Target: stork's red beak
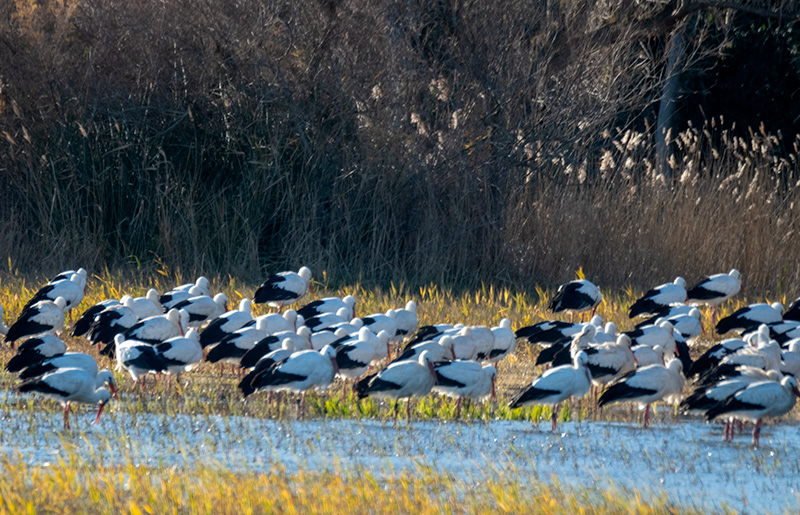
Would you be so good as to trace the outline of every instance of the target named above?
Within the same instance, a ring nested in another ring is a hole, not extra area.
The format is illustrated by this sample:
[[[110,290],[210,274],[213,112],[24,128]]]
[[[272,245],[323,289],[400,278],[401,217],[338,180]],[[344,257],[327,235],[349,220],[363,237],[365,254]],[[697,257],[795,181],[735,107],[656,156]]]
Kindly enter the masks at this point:
[[[94,424],[97,424],[99,420],[100,416],[103,411],[105,405],[104,403],[100,403],[96,419],[95,418]]]

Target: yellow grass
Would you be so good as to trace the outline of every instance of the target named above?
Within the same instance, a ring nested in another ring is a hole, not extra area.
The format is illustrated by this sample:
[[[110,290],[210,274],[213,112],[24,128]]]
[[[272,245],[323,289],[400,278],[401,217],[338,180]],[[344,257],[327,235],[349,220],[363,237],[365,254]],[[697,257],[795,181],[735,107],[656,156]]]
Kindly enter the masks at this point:
[[[4,473],[0,478],[0,514],[65,513],[129,513],[133,515],[181,513],[206,514],[334,513],[541,513],[557,514],[628,513],[651,514],[676,513],[662,496],[643,501],[638,494],[611,489],[604,491],[564,488],[521,479],[512,472],[468,486],[461,480],[422,466],[413,472],[396,473],[388,477],[378,477],[365,470],[338,470],[328,473],[299,473],[292,476],[278,469],[268,473],[235,473],[216,467],[145,467],[132,464],[109,467],[99,464],[87,464],[72,459],[48,466],[27,465],[9,456],[1,460]]]

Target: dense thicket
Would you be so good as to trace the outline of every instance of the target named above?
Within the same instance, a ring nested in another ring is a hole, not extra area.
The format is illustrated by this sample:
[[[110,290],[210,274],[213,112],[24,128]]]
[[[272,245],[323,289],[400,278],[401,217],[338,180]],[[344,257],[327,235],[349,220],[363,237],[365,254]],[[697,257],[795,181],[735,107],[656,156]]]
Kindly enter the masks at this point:
[[[580,265],[598,283],[648,285],[683,273],[689,279],[739,266],[749,286],[796,291],[800,282],[800,207],[795,199],[800,172],[797,153],[799,50],[796,21],[731,10],[695,10],[662,22],[663,3],[600,2],[576,0],[543,2],[298,0],[14,0],[0,5],[0,252],[25,272],[43,273],[69,266],[122,268],[133,263],[258,278],[265,272],[304,264],[337,279],[436,281],[466,285],[479,281],[552,284],[570,278]],[[780,50],[781,62],[759,102],[766,106],[737,125],[736,110],[753,111],[731,93],[733,106],[697,95],[738,74],[730,58],[752,37]],[[678,25],[688,36],[682,129],[673,133],[669,174],[658,168],[653,139],[669,38]],[[713,123],[697,120],[704,105],[712,106]]]

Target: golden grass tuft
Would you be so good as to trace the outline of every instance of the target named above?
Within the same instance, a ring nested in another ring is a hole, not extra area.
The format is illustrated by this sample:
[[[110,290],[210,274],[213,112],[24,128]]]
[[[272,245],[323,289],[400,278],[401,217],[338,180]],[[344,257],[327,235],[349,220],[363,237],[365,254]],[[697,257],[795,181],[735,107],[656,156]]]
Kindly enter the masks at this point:
[[[101,463],[87,464],[70,459],[46,466],[26,464],[7,456],[0,460],[5,472],[0,479],[0,515],[39,513],[129,513],[133,515],[181,513],[209,514],[374,513],[482,513],[625,514],[634,512],[649,515],[675,513],[676,508],[668,503],[664,495],[651,497],[646,502],[635,492],[620,491],[612,488],[602,491],[549,485],[517,475],[512,471],[497,477],[481,479],[477,484],[422,466],[412,472],[402,472],[380,477],[367,470],[346,470],[335,468],[333,472],[321,473],[300,472],[293,475],[277,470],[267,473],[235,473],[217,467],[200,466],[191,468],[138,466],[130,462],[120,466],[105,466]],[[696,513],[692,508],[680,507],[681,513]]]

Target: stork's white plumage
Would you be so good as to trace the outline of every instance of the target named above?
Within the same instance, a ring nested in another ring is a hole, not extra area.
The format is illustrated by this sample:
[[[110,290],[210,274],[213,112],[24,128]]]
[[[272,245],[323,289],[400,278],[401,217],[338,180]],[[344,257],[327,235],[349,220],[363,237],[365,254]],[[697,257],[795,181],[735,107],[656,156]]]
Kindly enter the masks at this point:
[[[345,329],[338,329],[334,332],[326,330],[311,334],[310,339],[311,345],[311,349],[318,351],[328,345],[334,344],[343,339],[348,339],[352,337]],[[308,329],[306,326],[300,329]]]
[[[116,370],[123,370],[127,371],[136,384],[139,385],[139,378],[144,381],[144,377],[150,373],[162,373],[166,371],[167,366],[156,351],[156,347],[147,343],[132,339],[128,340],[121,334],[115,335],[115,355],[117,363]]]
[[[187,283],[178,286],[160,296],[159,301],[166,309],[170,309],[174,303],[179,302],[193,296],[211,296],[210,282],[206,276],[199,276],[194,283]]]
[[[588,360],[587,364],[594,384],[602,386],[615,380],[636,368],[636,359],[631,348],[631,340],[626,334],[620,334],[615,341],[592,346],[586,349]]]
[[[251,308],[251,301],[248,299],[241,299],[238,310],[229,311],[213,320],[209,324],[200,335],[200,342],[203,349],[217,344],[226,336],[245,326],[253,320]]]
[[[676,403],[680,401],[685,379],[682,373],[682,363],[678,359],[673,359],[665,366],[656,364],[641,368],[630,374],[617,383],[613,384],[601,395],[598,405],[602,406],[618,402],[633,402],[645,406],[644,427],[648,427],[649,423],[650,404],[661,401],[672,403]]]
[[[305,267],[301,267],[298,272],[282,272],[269,276],[265,281],[257,290],[254,295],[253,302],[257,304],[266,303],[271,306],[276,307],[280,310],[285,306],[293,303],[304,296],[308,290],[313,292],[311,285],[311,272],[309,268]]]
[[[89,330],[89,338],[92,344],[113,344],[115,335],[122,333],[136,325],[139,320],[133,310],[129,307],[124,305],[124,302],[129,302],[129,299],[123,299],[123,304],[111,306],[105,309],[96,315]]]
[[[674,326],[669,322],[665,320],[658,323],[658,325],[646,326],[630,331],[623,333],[630,337],[634,347],[641,345],[652,347],[659,345],[666,349],[674,347],[675,343],[673,334],[674,330]]]
[[[168,310],[174,308],[178,304],[191,298],[201,296],[205,296],[202,289],[193,285],[189,290],[175,291],[168,292],[160,296],[159,301],[164,310]]]
[[[297,310],[298,314],[303,316],[307,320],[325,313],[337,314],[342,309],[346,310],[342,314],[341,318],[346,321],[351,320],[355,315],[355,310],[356,300],[352,295],[348,295],[343,298],[333,297],[329,297],[313,301],[309,303]]]
[[[494,336],[494,343],[489,355],[489,362],[495,364],[503,360],[509,355],[514,353],[516,346],[516,335],[511,329],[511,322],[507,317],[500,321],[499,325],[491,329]]]
[[[173,308],[187,312],[189,316],[188,326],[192,328],[199,328],[208,321],[213,320],[226,313],[228,300],[226,294],[220,293],[213,297],[207,296],[195,296],[174,304]]]
[[[435,383],[435,373],[429,352],[422,352],[417,361],[405,361],[393,363],[383,370],[376,374],[365,378],[357,383],[356,390],[360,399],[372,396],[379,398],[395,399],[394,412],[394,420],[396,424],[398,403],[399,399],[404,398],[408,399],[406,414],[408,423],[410,420],[410,406],[412,397],[428,395]]]
[[[681,315],[688,315],[695,310],[699,311],[696,306],[681,304],[674,304],[660,313],[642,321],[636,324],[635,328],[640,328],[645,326],[654,325],[660,320],[668,320]]]
[[[684,302],[687,300],[686,281],[681,277],[677,277],[673,283],[667,283],[659,285],[648,291],[633,304],[629,311],[629,317],[633,318],[637,316],[650,316],[657,315],[669,308],[671,304]]]
[[[797,398],[800,394],[797,381],[794,377],[786,376],[779,383],[773,382],[763,382],[752,384],[743,389],[738,391],[706,413],[706,417],[709,421],[721,416],[750,420],[756,422],[753,432],[753,444],[758,447],[762,419],[768,417],[779,417],[789,412],[794,406]]]
[[[474,326],[469,326],[471,332],[472,338],[476,345],[476,355],[475,360],[480,361],[489,360],[489,356],[494,345],[494,334],[489,327],[473,325]]]
[[[367,370],[372,362],[376,359],[376,345],[371,341],[371,337],[378,338],[366,328],[362,328],[356,341],[347,343],[340,346],[336,349],[336,360],[338,368],[337,375],[344,380],[360,378]],[[343,391],[345,386],[343,383]]]
[[[267,334],[273,334],[286,331],[296,331],[298,327],[302,326],[305,321],[296,311],[291,309],[282,314],[276,313],[270,313],[257,317],[247,325],[253,325],[261,321],[263,329]]]
[[[341,308],[335,313],[323,313],[308,319],[303,319],[303,324],[310,329],[314,334],[349,322],[346,318],[347,314],[347,308]]]
[[[155,345],[177,336],[184,336],[188,323],[188,314],[184,311],[180,311],[173,309],[167,313],[162,315],[147,318],[142,320],[130,328],[124,331],[125,339],[137,340]]]
[[[452,345],[454,355],[456,359],[469,360],[474,360],[477,356],[477,345],[472,337],[472,330],[468,327],[463,327],[454,337],[446,336],[442,339],[447,338],[451,338],[453,342]],[[449,342],[446,346],[450,346]]]
[[[55,280],[45,285],[27,302],[23,308],[23,312],[38,302],[46,300],[54,301],[58,296],[65,300],[67,310],[74,308],[83,300],[86,283],[86,274],[73,273],[63,279]]]
[[[95,317],[107,309],[112,307],[121,305],[121,302],[115,299],[107,299],[97,303],[83,312],[74,325],[71,334],[76,337],[82,336],[90,331],[94,323]]]
[[[179,336],[171,338],[156,346],[156,353],[166,366],[166,372],[173,375],[177,375],[186,370],[191,370],[195,364],[200,363],[203,358],[203,350],[199,342],[199,333],[194,329],[190,329],[185,336]]]
[[[575,356],[579,351],[587,349],[594,341],[598,327],[590,323],[582,324],[582,330],[573,337],[570,343],[565,345],[554,345],[543,350],[537,358],[536,364],[550,364],[554,366],[568,365],[574,361]]]
[[[151,317],[163,315],[164,311],[159,299],[160,299],[158,291],[150,288],[144,297],[130,298],[129,302],[124,302],[124,305],[130,308],[136,315],[139,320],[143,320]]]
[[[406,345],[406,349],[412,346],[425,341],[434,341],[445,335],[448,331],[452,331],[451,335],[456,333],[464,324],[460,325],[456,330],[455,325],[444,323],[431,325],[420,327],[411,337]]]
[[[687,291],[687,302],[695,304],[706,304],[712,306],[712,325],[716,325],[716,307],[720,304],[743,290],[740,271],[733,269],[728,273],[715,274],[706,278],[688,290]]]
[[[780,381],[782,374],[776,370],[766,371],[758,368],[746,366],[739,366],[733,375],[711,384],[697,387],[692,393],[681,402],[679,407],[683,412],[692,413],[704,412],[714,407],[738,391],[754,383],[768,381]],[[727,431],[724,439],[728,439]]]
[[[742,365],[754,367],[764,370],[780,370],[782,357],[780,345],[775,341],[759,342],[756,347],[750,346],[746,346],[731,354],[724,357],[721,361],[719,366],[730,365]],[[700,381],[704,381],[701,377]]]
[[[549,304],[547,308],[555,313],[564,311],[568,311],[572,313],[580,313],[588,310],[592,310],[592,317],[596,309],[602,301],[602,295],[598,287],[588,280],[582,279],[563,284],[559,288],[556,294]]]
[[[675,356],[675,349],[674,345],[667,349],[659,345],[652,347],[641,345],[632,349],[637,364],[637,368],[643,368],[652,365],[664,365],[665,361]]]
[[[229,363],[235,365],[240,365],[241,358],[260,341],[268,336],[266,329],[268,323],[266,319],[261,319],[256,322],[255,326],[244,327],[225,337],[215,346],[209,351],[206,357],[207,361],[212,363],[221,362]]]
[[[431,362],[436,363],[455,359],[453,348],[453,339],[449,336],[436,341],[424,341],[408,348],[399,356],[393,360],[396,362],[409,360],[417,361],[422,352],[429,351]]]
[[[796,377],[800,376],[800,339],[788,341],[786,345],[787,349],[782,352],[782,362],[779,370],[784,374]]]
[[[54,335],[47,334],[36,338],[32,338],[27,340],[20,345],[16,355],[10,359],[6,365],[5,369],[10,372],[15,373],[32,366],[36,365],[49,358],[66,353],[66,345],[61,339]]]
[[[716,324],[716,332],[721,335],[733,330],[746,331],[764,324],[778,323],[783,321],[782,315],[784,310],[783,304],[776,302],[771,304],[761,303],[757,304],[753,304],[737,310],[730,315],[723,318]]]
[[[17,320],[9,329],[5,337],[5,341],[11,343],[13,349],[13,342],[21,339],[33,337],[45,334],[54,334],[59,332],[64,326],[64,317],[66,306],[66,302],[63,298],[59,297],[53,301],[43,300],[38,302],[22,312]]]
[[[73,402],[92,404],[98,404],[99,408],[95,423],[98,421],[105,405],[110,399],[115,390],[113,376],[109,370],[102,370],[97,376],[93,376],[80,369],[63,369],[23,382],[17,390],[22,393],[35,393],[60,402],[64,407],[64,430],[70,429],[68,416]]]
[[[57,282],[64,280],[69,280],[73,274],[77,274],[81,275],[84,279],[84,284],[88,276],[87,270],[83,268],[80,268],[76,270],[66,270],[61,272],[48,282],[47,284],[54,284]]]
[[[569,342],[574,335],[579,333],[583,329],[583,324],[560,321],[544,321],[536,324],[518,329],[515,333],[516,337],[526,339],[529,343],[550,346]]]
[[[701,318],[701,312],[696,308],[691,308],[691,310],[686,314],[675,315],[664,319],[672,324],[675,331],[679,333],[687,340],[689,340],[703,333],[703,326]],[[655,322],[657,323],[663,319],[659,319]]]
[[[553,406],[551,417],[552,430],[555,431],[557,427],[558,408],[561,402],[570,397],[582,398],[591,388],[591,377],[587,366],[588,362],[588,355],[582,351],[575,355],[573,364],[555,367],[548,370],[534,381],[530,386],[513,399],[509,405],[512,409],[534,404],[539,405],[548,405]]]
[[[330,325],[319,331],[316,333],[324,332],[322,331],[336,332],[340,329],[342,329],[349,334],[359,333],[357,332],[364,326],[363,321],[359,318],[354,318],[347,322],[341,322],[331,325]]]
[[[481,401],[491,397],[496,398],[496,383],[497,371],[493,365],[482,366],[479,362],[457,360],[450,362],[438,364],[434,367],[436,375],[436,383],[432,388],[434,392],[457,399],[456,406],[456,418],[460,418],[460,408],[462,399],[466,398]]]
[[[390,340],[393,341],[397,335],[397,331],[396,314],[395,310],[389,309],[385,314],[375,313],[361,318],[364,324],[364,327],[368,327],[375,335],[382,331],[386,331],[390,336]]]
[[[249,368],[254,367],[259,360],[265,355],[270,353],[280,348],[288,339],[291,345],[291,348],[295,351],[307,350],[311,349],[311,335],[310,330],[306,327],[301,327],[297,333],[290,331],[286,331],[270,334],[260,340],[241,357],[240,364],[241,368]]]
[[[336,352],[332,346],[326,346],[320,351],[307,350],[294,353],[286,360],[255,377],[251,383],[251,387],[258,390],[281,391],[289,391],[302,394],[299,411],[303,413],[304,398],[306,391],[312,388],[325,389],[331,384],[337,371]]]
[[[66,352],[64,354],[47,359],[36,365],[27,368],[20,373],[19,380],[25,380],[42,376],[60,369],[76,368],[81,369],[93,376],[98,375],[98,366],[95,358],[87,354],[78,352]]]
[[[238,388],[243,394],[245,398],[257,390],[252,383],[259,375],[266,372],[275,365],[284,361],[297,351],[294,347],[291,339],[287,338],[282,341],[281,348],[273,351],[263,356],[258,360],[253,368],[239,383]]]
[[[395,321],[397,329],[396,334],[404,338],[408,335],[411,335],[418,328],[417,304],[413,301],[408,301],[403,309],[399,309],[395,310]]]

